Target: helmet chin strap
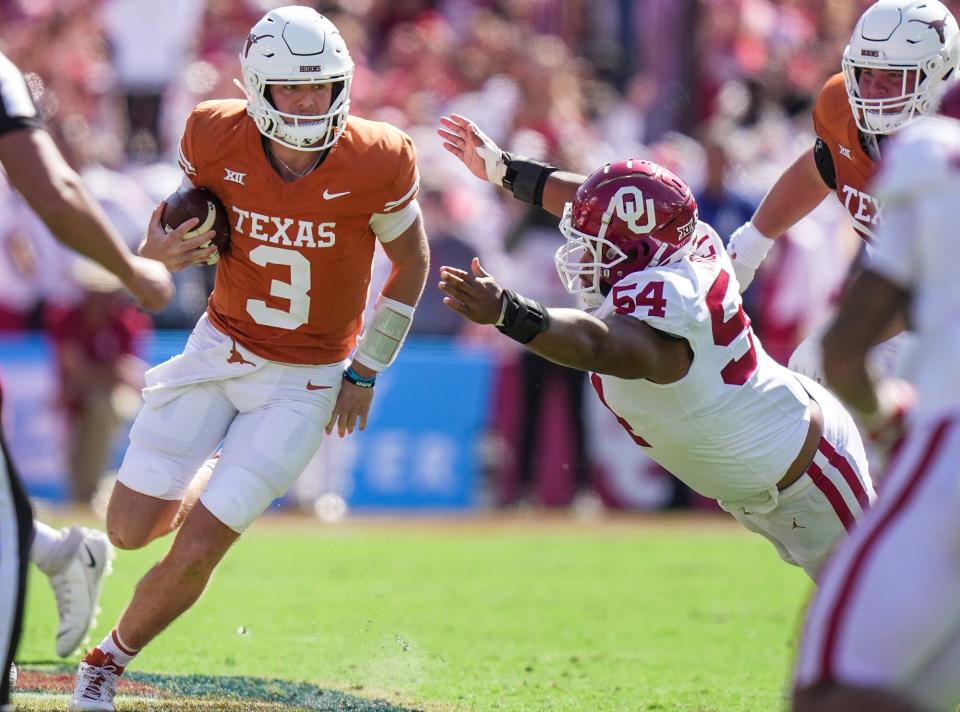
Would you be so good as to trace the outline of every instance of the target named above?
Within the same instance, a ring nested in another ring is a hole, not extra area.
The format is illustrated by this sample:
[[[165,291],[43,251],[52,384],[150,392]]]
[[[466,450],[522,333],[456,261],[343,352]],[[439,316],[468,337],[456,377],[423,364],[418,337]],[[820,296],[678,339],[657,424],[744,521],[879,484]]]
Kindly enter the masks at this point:
[[[245,98],[249,101],[250,99],[250,95],[246,87],[238,78],[234,77],[232,80],[233,84],[242,92]]]

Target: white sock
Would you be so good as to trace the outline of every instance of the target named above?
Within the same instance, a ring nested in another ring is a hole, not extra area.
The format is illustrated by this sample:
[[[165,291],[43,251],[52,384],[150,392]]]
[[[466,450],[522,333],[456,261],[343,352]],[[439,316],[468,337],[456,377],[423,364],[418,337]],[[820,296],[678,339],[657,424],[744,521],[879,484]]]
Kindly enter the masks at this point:
[[[69,550],[64,546],[69,530],[65,529],[57,530],[37,520],[34,520],[34,535],[31,547],[30,559],[47,576],[55,575],[63,570],[69,562],[75,552],[75,546]]]
[[[139,651],[133,651],[125,644],[120,639],[117,630],[113,629],[97,647],[103,652],[111,655],[115,663],[122,667],[126,667],[133,659],[137,655]]]

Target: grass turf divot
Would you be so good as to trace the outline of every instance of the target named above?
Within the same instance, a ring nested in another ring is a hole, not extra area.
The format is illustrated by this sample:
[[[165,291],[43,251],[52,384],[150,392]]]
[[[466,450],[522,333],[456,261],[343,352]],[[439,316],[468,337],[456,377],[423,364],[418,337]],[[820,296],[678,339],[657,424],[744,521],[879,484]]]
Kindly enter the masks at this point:
[[[232,712],[423,712],[412,708],[401,707],[384,700],[362,698],[337,691],[324,689],[310,683],[236,676],[215,676],[203,675],[173,676],[133,671],[123,676],[118,689],[118,709],[124,712],[205,712],[211,710]],[[20,668],[20,675],[14,696],[15,708],[26,712],[62,711],[66,706],[65,696],[73,691],[74,671],[60,666],[45,668]]]

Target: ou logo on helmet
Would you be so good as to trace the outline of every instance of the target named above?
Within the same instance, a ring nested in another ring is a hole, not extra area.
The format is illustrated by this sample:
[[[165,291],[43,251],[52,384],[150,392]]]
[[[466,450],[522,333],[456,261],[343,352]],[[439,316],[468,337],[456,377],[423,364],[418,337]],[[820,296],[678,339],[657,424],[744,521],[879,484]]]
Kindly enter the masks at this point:
[[[636,234],[649,234],[656,225],[656,218],[653,198],[644,199],[642,191],[634,186],[624,186],[619,189],[613,198],[610,206],[619,218],[626,223],[631,231]],[[645,222],[641,222],[645,217]]]

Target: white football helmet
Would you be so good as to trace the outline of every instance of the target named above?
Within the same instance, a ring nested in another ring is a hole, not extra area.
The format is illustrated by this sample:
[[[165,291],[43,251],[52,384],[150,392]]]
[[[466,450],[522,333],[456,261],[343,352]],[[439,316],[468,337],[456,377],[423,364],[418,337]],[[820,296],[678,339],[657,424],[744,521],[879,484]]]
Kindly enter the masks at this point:
[[[960,58],[960,40],[957,22],[946,6],[937,0],[879,0],[860,17],[843,55],[842,66],[847,93],[857,126],[862,132],[870,134],[888,134],[898,130],[934,107],[942,82],[955,80]],[[881,99],[869,99],[860,97],[858,81],[863,69],[904,72],[900,96]]]
[[[333,145],[345,129],[349,108],[349,93],[354,69],[354,65],[344,41],[336,27],[326,18],[309,7],[287,6],[270,11],[252,28],[240,56],[244,88],[248,98],[247,110],[264,136],[288,147],[305,151],[322,151]],[[289,84],[332,84],[332,101],[326,113],[317,115],[297,115],[277,111],[269,95],[269,86]]]

